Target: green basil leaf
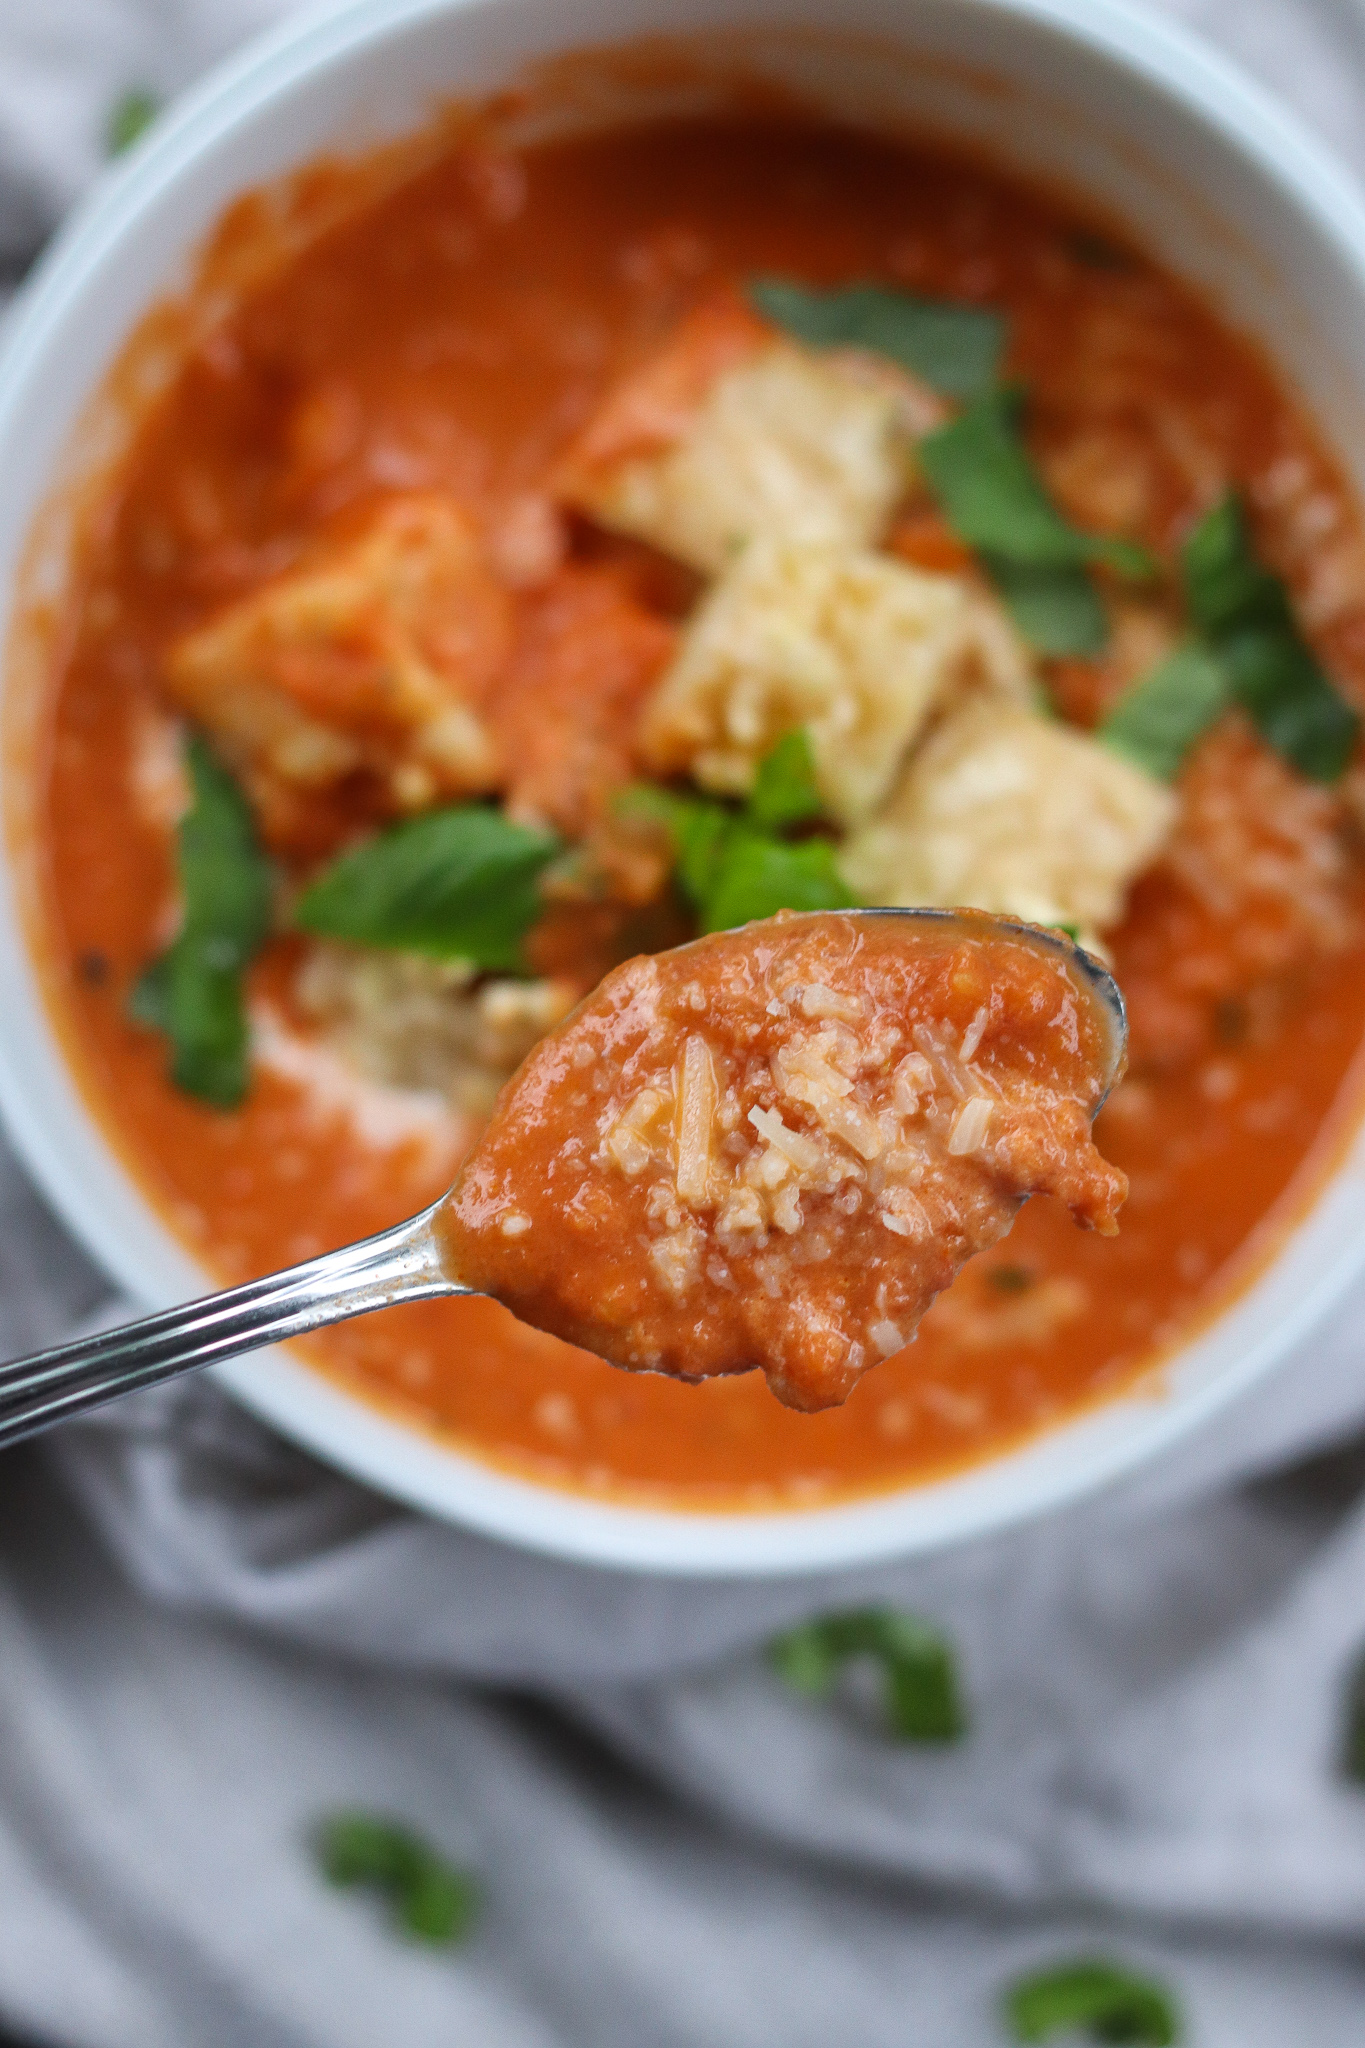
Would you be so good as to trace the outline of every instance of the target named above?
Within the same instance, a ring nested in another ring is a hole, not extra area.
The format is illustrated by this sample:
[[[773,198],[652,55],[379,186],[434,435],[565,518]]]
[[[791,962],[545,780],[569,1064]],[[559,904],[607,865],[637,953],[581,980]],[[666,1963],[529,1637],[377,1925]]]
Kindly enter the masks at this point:
[[[1099,2042],[1142,2044],[1142,2048],[1169,2048],[1179,2037],[1179,2015],[1173,1998],[1162,1986],[1101,1959],[1084,1958],[1019,1980],[1007,1991],[1004,2002],[1007,2021],[1015,2039],[1023,2043],[1041,2042],[1056,2034],[1086,2033]]]
[[[812,749],[805,729],[798,729],[785,735],[760,763],[746,807],[749,820],[759,829],[776,832],[817,819],[824,808],[817,784]]]
[[[243,990],[244,971],[269,931],[272,872],[257,843],[251,812],[239,789],[198,736],[191,738],[186,754],[193,801],[177,830],[177,864],[183,907],[181,932],[163,956],[149,967],[132,991],[128,1007],[135,1020],[165,1033],[172,1043],[171,1077],[179,1088],[225,1110],[239,1105],[248,1085],[248,1031]]]
[[[1223,638],[1217,645],[1235,696],[1249,713],[1267,741],[1309,779],[1324,783],[1336,782],[1349,764],[1361,721],[1336,690],[1295,628],[1251,627]]]
[[[1103,650],[1108,638],[1108,620],[1104,605],[1085,568],[1074,566],[1045,566],[1015,563],[994,555],[984,555],[983,564],[1025,642],[1037,652],[1054,656],[1093,656]]]
[[[732,825],[736,813],[721,804],[705,798],[685,796],[653,784],[634,784],[617,793],[614,809],[626,820],[633,818],[658,826],[669,835],[673,847],[675,875],[683,895],[694,909],[702,909],[715,882],[722,844]]]
[[[1338,779],[1350,760],[1360,728],[1359,716],[1334,687],[1299,629],[1284,583],[1257,560],[1242,503],[1231,493],[1202,520],[1183,549],[1182,561],[1189,608],[1223,667],[1231,693],[1253,719],[1264,738],[1309,779],[1329,783]]]
[[[1193,640],[1180,647],[1126,692],[1095,731],[1095,737],[1159,780],[1173,781],[1191,747],[1219,718],[1232,701],[1227,667],[1204,642]]]
[[[857,901],[840,875],[831,842],[817,837],[796,843],[784,843],[736,824],[721,841],[714,881],[702,907],[702,927],[707,932],[725,930],[775,914],[779,910],[812,910],[856,907]]]
[[[769,1658],[780,1678],[795,1689],[814,1695],[829,1692],[845,1663],[866,1656],[881,1663],[888,1730],[901,1741],[939,1743],[960,1740],[967,1726],[951,1647],[941,1633],[917,1618],[888,1608],[871,1608],[827,1615],[777,1637],[769,1646]]]
[[[386,1817],[345,1810],[326,1819],[318,1829],[315,1846],[319,1864],[327,1881],[340,1888],[365,1887],[388,1899],[397,1925],[404,1931],[433,1945],[448,1945],[465,1937],[481,1905],[477,1881],[442,1858],[422,1837],[404,1825]]]
[[[1182,549],[1182,568],[1189,611],[1196,624],[1212,637],[1252,625],[1294,626],[1292,613],[1283,583],[1257,561],[1240,498],[1230,491],[1197,526]]]
[[[481,969],[515,971],[523,969],[522,940],[543,908],[538,883],[541,872],[561,848],[556,836],[511,823],[492,807],[470,804],[435,810],[394,827],[338,859],[305,892],[294,909],[294,923],[303,930],[363,945],[467,961]]]
[[[942,511],[959,538],[988,556],[1019,565],[1058,568],[1104,562],[1126,577],[1148,576],[1156,565],[1147,550],[1130,541],[1086,535],[1073,527],[1054,506],[1018,431],[1023,396],[1017,389],[995,390],[918,443],[919,462]]]
[[[777,278],[759,278],[749,285],[750,301],[761,314],[802,341],[817,347],[852,346],[874,351],[901,365],[947,396],[972,400],[994,386],[1004,346],[1006,323],[999,313],[977,306],[932,300],[907,291],[865,282],[836,290],[820,290]]]
[[[884,1618],[881,1651],[886,1677],[886,1709],[892,1731],[900,1740],[929,1743],[954,1743],[966,1734],[966,1716],[958,1690],[955,1663],[950,1646],[940,1633],[913,1617],[892,1612]]]

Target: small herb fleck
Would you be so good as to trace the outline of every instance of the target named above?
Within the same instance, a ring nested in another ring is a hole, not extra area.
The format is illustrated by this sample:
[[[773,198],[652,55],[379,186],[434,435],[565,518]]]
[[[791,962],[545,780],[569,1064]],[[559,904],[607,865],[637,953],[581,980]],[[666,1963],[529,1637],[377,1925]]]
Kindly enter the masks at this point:
[[[941,1744],[959,1741],[967,1731],[967,1718],[958,1685],[954,1655],[945,1637],[928,1623],[890,1608],[874,1608],[827,1615],[777,1637],[769,1647],[769,1657],[779,1676],[794,1689],[812,1694],[828,1693],[850,1659],[869,1658],[882,1664],[885,1712],[890,1733],[900,1741]]]
[[[77,977],[84,986],[94,989],[104,986],[109,981],[110,963],[106,954],[94,949],[86,949],[77,956],[76,966]]]
[[[159,111],[159,99],[146,88],[133,88],[124,93],[111,109],[106,126],[106,152],[112,158],[130,147],[150,125]]]
[[[1033,1285],[1035,1276],[1029,1267],[1016,1264],[1001,1264],[986,1268],[991,1283],[1003,1294],[1019,1294],[1025,1292]]]
[[[1134,268],[1134,260],[1130,253],[1102,235],[1090,230],[1079,230],[1067,237],[1067,248],[1074,259],[1089,268],[1111,272],[1125,271]]]
[[[1135,2048],[1168,2048],[1179,2039],[1180,2026],[1177,2005],[1163,1986],[1139,1977],[1103,1959],[1083,1958],[1018,1980],[1005,1994],[1004,2011],[1013,2038],[1022,2043],[1042,2042],[1055,2035],[1084,2036],[1101,2043],[1135,2044]]]
[[[435,1945],[453,1945],[469,1933],[481,1902],[476,1879],[445,1861],[418,1833],[389,1818],[356,1811],[343,1811],[326,1818],[317,1830],[315,1846],[320,1868],[328,1882],[340,1888],[365,1887],[388,1899],[395,1926],[416,1939]]]

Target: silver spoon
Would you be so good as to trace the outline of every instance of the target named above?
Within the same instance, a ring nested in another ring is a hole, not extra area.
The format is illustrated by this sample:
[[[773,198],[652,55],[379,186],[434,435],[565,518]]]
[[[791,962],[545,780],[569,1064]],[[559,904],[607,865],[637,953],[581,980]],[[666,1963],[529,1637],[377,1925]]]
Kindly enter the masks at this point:
[[[440,1200],[409,1219],[367,1239],[274,1274],[0,1366],[0,1449],[123,1395],[249,1351],[393,1305],[439,1297],[477,1294],[448,1272],[434,1223]],[[1085,982],[1107,1025],[1110,1057],[1100,1107],[1124,1069],[1127,1043],[1126,1013],[1121,993],[1107,969],[1063,934],[993,917],[990,926],[1066,956]],[[970,922],[955,910],[878,908],[851,914],[895,918],[937,925]]]

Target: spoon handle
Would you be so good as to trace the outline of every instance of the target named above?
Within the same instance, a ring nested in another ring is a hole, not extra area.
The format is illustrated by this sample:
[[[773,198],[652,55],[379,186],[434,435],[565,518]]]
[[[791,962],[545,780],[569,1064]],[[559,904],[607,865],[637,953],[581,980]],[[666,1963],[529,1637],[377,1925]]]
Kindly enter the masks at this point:
[[[432,1225],[438,1203],[415,1216],[370,1238],[258,1280],[0,1366],[0,1449],[123,1394],[215,1362],[400,1302],[475,1292],[448,1277]]]

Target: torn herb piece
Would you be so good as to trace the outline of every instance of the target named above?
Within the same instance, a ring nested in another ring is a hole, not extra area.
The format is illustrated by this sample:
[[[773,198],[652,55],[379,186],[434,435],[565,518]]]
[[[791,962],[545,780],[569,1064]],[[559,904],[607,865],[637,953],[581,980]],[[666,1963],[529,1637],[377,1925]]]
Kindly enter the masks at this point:
[[[824,809],[816,780],[813,752],[804,728],[787,733],[759,764],[747,803],[747,814],[755,826],[768,831],[779,831],[818,819]]]
[[[1055,656],[1092,656],[1103,650],[1108,638],[1108,620],[1104,605],[1086,570],[1078,566],[1043,566],[1010,562],[998,556],[984,555],[983,565],[1023,638],[1038,653]]]
[[[778,1637],[769,1647],[770,1662],[786,1683],[811,1695],[829,1692],[846,1662],[863,1656],[876,1660],[882,1666],[885,1710],[890,1732],[900,1741],[942,1743],[957,1741],[967,1731],[952,1649],[940,1632],[919,1619],[888,1608],[871,1608],[824,1616]]]
[[[1350,760],[1359,730],[1360,718],[1330,681],[1298,626],[1285,584],[1257,559],[1242,502],[1231,492],[1199,524],[1183,549],[1182,560],[1189,609],[1223,668],[1232,697],[1247,711],[1267,741],[1309,779],[1329,784],[1339,778]]]
[[[111,109],[106,126],[105,139],[106,154],[112,158],[132,146],[150,125],[159,111],[159,100],[154,94],[144,88],[133,88],[124,93]]]
[[[1097,728],[1095,737],[1158,780],[1173,781],[1192,746],[1229,707],[1231,692],[1226,667],[1203,642],[1192,640],[1181,646],[1125,693]]]
[[[1148,551],[1132,541],[1085,534],[1072,526],[1055,507],[1018,432],[1023,393],[1015,388],[994,391],[918,442],[919,463],[942,510],[958,536],[981,553],[1014,564],[1056,568],[1103,562],[1125,577],[1140,578],[1153,574],[1156,564]]]
[[[301,930],[358,944],[468,962],[484,970],[524,971],[522,941],[543,908],[538,883],[542,871],[561,848],[553,834],[516,825],[490,806],[469,803],[429,812],[392,828],[333,862],[302,896],[294,909],[294,922]]]
[[[1296,627],[1253,627],[1227,635],[1216,643],[1233,695],[1247,711],[1267,741],[1309,779],[1327,784],[1338,780],[1349,763],[1359,730],[1359,717],[1335,689]]]
[[[185,751],[193,801],[177,829],[177,867],[183,907],[181,932],[165,953],[149,967],[131,992],[128,1009],[135,1020],[164,1033],[172,1044],[171,1077],[178,1088],[224,1110],[236,1107],[246,1093],[248,1077],[248,1030],[243,989],[244,971],[266,936],[270,923],[271,869],[258,845],[250,809],[240,791],[201,738],[194,736]]]
[[[884,355],[949,397],[970,401],[990,390],[996,380],[1005,341],[1006,324],[1002,315],[984,307],[933,300],[908,291],[865,282],[834,290],[820,290],[777,278],[759,278],[749,284],[749,300],[761,314],[802,341],[817,347],[858,347]]]
[[[1293,626],[1293,616],[1284,584],[1255,557],[1243,507],[1236,493],[1230,491],[1201,521],[1183,545],[1181,560],[1187,601],[1192,620],[1211,637],[1253,625]]]
[[[722,842],[712,885],[702,909],[702,929],[706,932],[724,930],[786,910],[800,911],[857,907],[857,901],[839,872],[832,843],[820,837],[789,844],[739,825],[733,827]]]
[[[1141,2044],[1141,2048],[1169,2048],[1179,2037],[1179,2015],[1173,1998],[1160,1984],[1137,1976],[1104,1960],[1085,1958],[1020,1979],[1007,1991],[1004,2001],[1005,2016],[1014,2038],[1021,2043],[1037,2043],[1056,2035],[1086,2034],[1097,2042]]]
[[[389,1900],[396,1924],[405,1932],[434,1945],[449,1945],[462,1939],[470,1930],[480,1905],[479,1886],[470,1875],[452,1866],[411,1829],[387,1817],[347,1810],[327,1818],[317,1830],[316,1849],[321,1869],[328,1882],[340,1888],[367,1887]]]

